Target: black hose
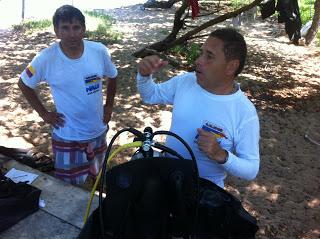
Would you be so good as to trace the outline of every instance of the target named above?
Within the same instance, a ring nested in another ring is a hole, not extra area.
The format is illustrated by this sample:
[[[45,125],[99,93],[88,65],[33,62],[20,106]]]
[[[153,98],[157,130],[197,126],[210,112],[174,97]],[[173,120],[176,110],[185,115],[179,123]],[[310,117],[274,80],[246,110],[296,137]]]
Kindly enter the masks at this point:
[[[144,138],[143,137],[143,134],[139,131],[133,128],[126,128],[119,131],[114,135],[109,144],[107,148],[104,160],[102,167],[102,173],[100,181],[99,194],[99,212],[100,226],[102,239],[106,239],[104,229],[103,216],[102,205],[103,201],[102,197],[104,182],[106,170],[107,163],[107,159],[108,159],[114,142],[119,135],[124,132],[130,132],[140,139]]]
[[[196,184],[195,191],[195,202],[196,202],[195,206],[194,219],[194,223],[193,227],[194,227],[193,233],[196,234],[196,230],[198,217],[199,201],[199,176],[197,164],[195,156],[191,148],[190,147],[181,137],[174,133],[169,131],[157,131],[153,133],[153,136],[162,134],[172,136],[179,140],[187,149],[191,157],[193,163],[194,173],[194,179]],[[190,235],[192,236],[191,239],[195,238],[195,235]]]
[[[119,131],[114,135],[109,144],[107,148],[104,160],[102,167],[102,173],[100,181],[99,194],[99,214],[101,234],[102,239],[106,239],[104,230],[103,215],[102,205],[103,201],[102,196],[105,177],[106,172],[107,160],[111,151],[112,146],[117,137],[122,133],[128,131],[135,135],[139,140],[144,141],[145,135],[139,131],[133,128],[126,128]],[[194,220],[194,228],[193,232],[196,233],[196,228],[198,215],[199,199],[199,176],[197,164],[193,151],[190,147],[181,137],[176,134],[169,131],[157,131],[152,134],[151,139],[156,135],[168,135],[174,137],[180,141],[187,149],[191,157],[193,164],[194,178],[196,183],[195,192],[195,203],[196,201]],[[167,147],[157,143],[153,146],[166,151],[174,156],[178,157],[180,159],[185,159],[175,151],[170,149]],[[191,235],[191,238],[194,238],[194,235]]]
[[[161,144],[156,142],[157,143],[154,143],[153,147],[154,147],[161,150],[174,156],[182,160],[185,160],[182,155],[181,155],[174,150],[171,149]]]

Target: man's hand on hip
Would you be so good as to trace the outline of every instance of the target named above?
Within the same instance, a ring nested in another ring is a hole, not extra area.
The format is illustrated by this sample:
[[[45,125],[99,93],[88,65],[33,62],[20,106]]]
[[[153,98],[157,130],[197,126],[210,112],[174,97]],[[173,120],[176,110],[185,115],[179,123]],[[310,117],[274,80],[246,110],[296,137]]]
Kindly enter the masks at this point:
[[[51,125],[55,128],[63,127],[65,122],[64,118],[66,117],[62,114],[57,112],[50,112],[48,111],[41,115],[41,117],[45,123],[47,123]]]

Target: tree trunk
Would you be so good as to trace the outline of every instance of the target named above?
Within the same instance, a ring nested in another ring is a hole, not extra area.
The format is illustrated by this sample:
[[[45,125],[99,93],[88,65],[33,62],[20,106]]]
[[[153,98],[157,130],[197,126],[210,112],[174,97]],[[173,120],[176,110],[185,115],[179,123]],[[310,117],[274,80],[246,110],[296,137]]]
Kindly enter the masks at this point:
[[[320,22],[320,0],[316,0],[314,4],[314,10],[315,10],[313,19],[312,24],[310,28],[307,33],[306,38],[305,36],[306,41],[306,45],[309,45],[315,37],[319,28]]]
[[[22,0],[22,15],[21,13],[22,23],[24,21],[25,15],[25,0]]]
[[[162,52],[167,50],[173,47],[183,43],[190,39],[195,38],[194,36],[203,30],[209,27],[224,21],[230,18],[235,17],[243,12],[248,11],[262,2],[262,0],[255,0],[251,3],[240,8],[232,12],[229,12],[223,15],[217,17],[206,22],[201,25],[196,27],[190,31],[187,32],[178,38],[177,39],[177,35],[184,25],[185,18],[186,17],[182,18],[183,14],[188,7],[188,0],[184,0],[181,7],[177,10],[175,14],[174,25],[171,32],[165,39],[158,42],[152,44],[140,50],[136,51],[133,55],[136,57],[143,57],[148,55],[148,49],[154,50],[158,52]]]

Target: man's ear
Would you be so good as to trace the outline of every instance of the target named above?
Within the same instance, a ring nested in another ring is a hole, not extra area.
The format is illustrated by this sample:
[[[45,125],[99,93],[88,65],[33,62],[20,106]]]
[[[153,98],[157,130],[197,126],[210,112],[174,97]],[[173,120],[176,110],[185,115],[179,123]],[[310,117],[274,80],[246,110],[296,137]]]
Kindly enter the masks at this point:
[[[226,71],[227,75],[234,76],[235,76],[235,72],[238,70],[240,63],[241,62],[237,59],[232,60],[228,61]]]
[[[58,30],[55,26],[54,28],[54,31],[57,38],[60,39],[59,32],[58,34]]]

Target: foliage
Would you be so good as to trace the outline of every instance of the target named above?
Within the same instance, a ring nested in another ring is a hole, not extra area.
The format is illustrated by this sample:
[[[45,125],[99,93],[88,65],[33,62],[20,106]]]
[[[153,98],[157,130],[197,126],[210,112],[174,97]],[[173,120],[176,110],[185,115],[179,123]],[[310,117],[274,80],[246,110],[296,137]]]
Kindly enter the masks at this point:
[[[305,24],[312,19],[314,12],[314,4],[315,0],[298,0],[300,12],[301,20],[303,25]],[[234,9],[240,8],[241,7],[251,2],[253,0],[231,0],[230,3],[231,7]],[[317,33],[318,44],[320,47],[320,32]]]
[[[113,30],[112,27],[115,21],[112,17],[105,14],[92,11],[85,11],[87,29],[89,29],[84,36],[90,40],[102,42],[104,44],[108,44],[120,41],[122,38],[122,34]],[[13,25],[13,29],[17,31],[35,31],[44,29],[52,26],[52,21],[48,19],[41,20],[26,21],[22,23],[17,25]]]
[[[252,0],[231,0],[231,6],[233,9],[237,9],[242,7],[252,2]]]
[[[106,45],[118,42],[122,39],[123,35],[121,33],[111,30],[106,26],[102,24],[99,24],[96,30],[90,31],[86,31],[85,37],[89,39],[89,40],[98,41]]]
[[[175,55],[179,55],[184,58],[187,62],[188,65],[192,65],[198,57],[200,53],[201,44],[195,43],[189,43],[185,45],[178,45],[174,47],[169,52]]]
[[[312,20],[314,13],[314,6],[315,0],[301,0],[299,1],[299,5],[301,20],[303,25],[307,23],[308,21],[312,21]],[[320,48],[320,32],[319,30],[316,36],[317,40],[317,44]]]
[[[95,11],[84,11],[85,15],[87,15],[91,17],[97,18],[102,20],[105,26],[109,26],[110,27],[115,23],[115,19],[110,16],[103,13],[102,13]]]
[[[314,13],[314,4],[315,0],[298,0],[300,12],[302,23],[303,24],[307,23],[310,20],[312,20],[312,17]],[[233,9],[236,9],[241,7],[253,1],[251,0],[231,0],[230,3]]]
[[[86,16],[90,16],[86,18],[93,21],[95,21],[94,28],[93,30],[87,30],[85,36],[85,37],[89,39],[89,40],[98,41],[106,45],[118,42],[122,39],[122,34],[118,32],[113,30],[112,27],[116,20],[112,18],[112,17],[105,14],[93,11],[85,11]]]
[[[314,13],[314,8],[313,10],[315,0],[298,0],[301,18],[303,24],[304,24],[310,20],[312,20],[312,17]],[[233,9],[236,9],[241,7],[251,2],[253,0],[231,0],[231,5]]]
[[[300,0],[299,3],[300,14],[302,22],[302,24],[306,24],[308,21],[312,20],[312,17],[314,13],[314,4],[315,0]]]
[[[51,20],[47,19],[42,19],[44,20],[36,20],[26,21],[20,24],[14,25],[13,24],[13,29],[17,31],[32,31],[41,30],[50,27],[52,24]]]
[[[314,12],[314,4],[315,0],[298,0],[300,13],[301,20],[303,25],[305,24],[312,19]],[[231,0],[231,6],[234,10],[235,9],[239,8],[247,4],[253,0]],[[318,44],[320,47],[320,32],[317,33]]]

